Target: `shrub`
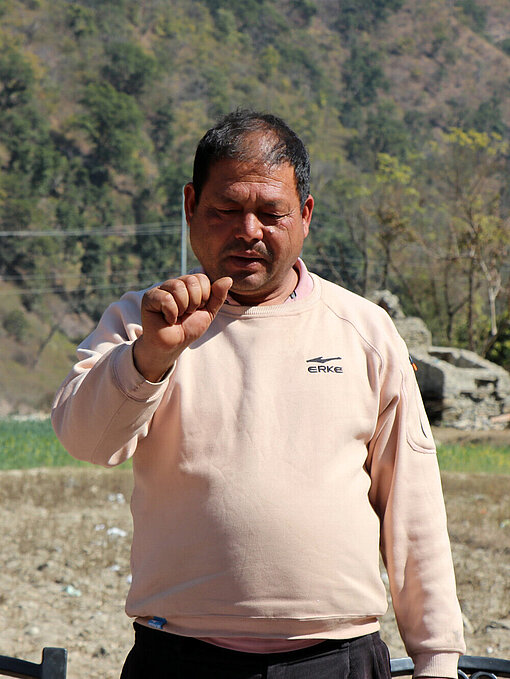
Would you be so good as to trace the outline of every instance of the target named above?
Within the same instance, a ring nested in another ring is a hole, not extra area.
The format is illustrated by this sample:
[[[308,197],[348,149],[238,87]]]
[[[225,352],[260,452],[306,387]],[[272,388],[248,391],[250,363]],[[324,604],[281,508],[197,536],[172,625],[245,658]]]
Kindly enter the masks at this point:
[[[6,314],[3,320],[3,326],[8,335],[12,337],[18,342],[22,342],[26,340],[29,328],[29,324],[24,313],[19,309],[15,309]]]

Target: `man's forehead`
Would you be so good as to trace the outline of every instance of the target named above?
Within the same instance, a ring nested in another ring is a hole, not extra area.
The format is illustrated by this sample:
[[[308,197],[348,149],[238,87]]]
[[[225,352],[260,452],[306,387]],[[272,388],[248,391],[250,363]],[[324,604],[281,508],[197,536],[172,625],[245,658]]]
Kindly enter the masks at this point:
[[[206,184],[210,183],[223,190],[227,191],[243,184],[257,184],[264,185],[269,188],[292,189],[297,193],[295,174],[293,166],[286,161],[278,164],[270,164],[261,157],[248,160],[230,159],[222,159],[217,161],[211,166]]]

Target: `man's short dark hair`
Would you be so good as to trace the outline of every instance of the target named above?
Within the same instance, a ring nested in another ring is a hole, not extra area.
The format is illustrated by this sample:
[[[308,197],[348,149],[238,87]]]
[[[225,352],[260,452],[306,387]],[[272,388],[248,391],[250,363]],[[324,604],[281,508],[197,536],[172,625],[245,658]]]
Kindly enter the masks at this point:
[[[193,172],[193,183],[196,201],[198,202],[203,188],[208,178],[210,169],[214,163],[224,159],[236,159],[247,161],[257,158],[260,152],[262,160],[272,166],[288,163],[294,168],[296,187],[302,209],[310,191],[310,163],[308,151],[300,138],[280,117],[248,110],[236,110],[223,117],[215,126],[208,130],[199,143],[196,151]],[[268,143],[256,151],[249,145],[249,137],[255,133],[261,133],[266,139]]]

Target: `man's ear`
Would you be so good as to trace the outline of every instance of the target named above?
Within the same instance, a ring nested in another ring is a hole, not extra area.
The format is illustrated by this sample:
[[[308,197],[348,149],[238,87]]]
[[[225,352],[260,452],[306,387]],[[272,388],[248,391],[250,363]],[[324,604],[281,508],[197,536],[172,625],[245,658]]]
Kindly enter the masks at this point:
[[[186,220],[189,225],[192,218],[194,214],[196,205],[195,194],[193,184],[190,182],[185,185],[184,190],[184,206],[185,210]]]
[[[312,216],[314,204],[314,200],[312,196],[313,195],[309,195],[304,204],[302,211],[303,231],[305,239],[309,232],[309,228]]]

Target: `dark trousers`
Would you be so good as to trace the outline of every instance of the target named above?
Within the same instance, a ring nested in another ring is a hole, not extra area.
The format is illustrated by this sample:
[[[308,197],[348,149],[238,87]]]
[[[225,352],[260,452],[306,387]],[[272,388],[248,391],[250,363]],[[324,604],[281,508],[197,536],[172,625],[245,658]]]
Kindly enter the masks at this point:
[[[135,623],[135,643],[127,658],[120,679],[391,679],[388,649],[377,633],[348,640],[325,641],[310,647],[290,652],[262,654],[241,652],[225,649],[192,638],[175,635],[145,627]]]

